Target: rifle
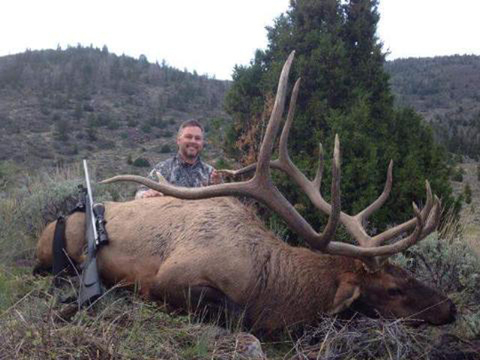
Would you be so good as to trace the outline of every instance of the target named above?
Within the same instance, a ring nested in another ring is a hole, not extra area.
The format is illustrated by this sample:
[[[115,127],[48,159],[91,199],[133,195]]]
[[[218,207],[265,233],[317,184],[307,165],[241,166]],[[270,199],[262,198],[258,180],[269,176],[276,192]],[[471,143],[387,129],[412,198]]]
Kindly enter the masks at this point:
[[[100,247],[108,243],[108,238],[105,227],[104,212],[105,210],[103,204],[94,204],[86,160],[83,160],[86,184],[86,195],[84,188],[85,200],[85,235],[87,242],[87,257],[82,267],[83,269],[81,279],[80,289],[78,299],[78,303],[81,308],[86,304],[91,304],[103,294],[101,283],[97,267],[96,255]]]

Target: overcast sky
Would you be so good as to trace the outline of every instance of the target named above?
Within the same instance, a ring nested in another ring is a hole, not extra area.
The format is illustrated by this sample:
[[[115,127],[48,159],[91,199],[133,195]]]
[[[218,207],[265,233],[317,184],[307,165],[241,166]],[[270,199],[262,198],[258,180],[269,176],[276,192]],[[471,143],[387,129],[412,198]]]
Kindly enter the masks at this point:
[[[22,52],[28,48],[33,50],[80,44],[101,47],[106,44],[111,52],[137,57],[141,54],[145,54],[150,62],[165,60],[171,65],[181,69],[196,70],[200,74],[214,75],[219,79],[230,79],[234,64],[248,64],[257,48],[265,48],[267,43],[265,26],[273,24],[273,19],[288,9],[289,0],[114,0],[5,0],[0,7],[0,56]],[[480,54],[479,26],[480,0],[380,0],[381,19],[377,33],[384,44],[384,50],[391,52],[387,59],[457,54]]]

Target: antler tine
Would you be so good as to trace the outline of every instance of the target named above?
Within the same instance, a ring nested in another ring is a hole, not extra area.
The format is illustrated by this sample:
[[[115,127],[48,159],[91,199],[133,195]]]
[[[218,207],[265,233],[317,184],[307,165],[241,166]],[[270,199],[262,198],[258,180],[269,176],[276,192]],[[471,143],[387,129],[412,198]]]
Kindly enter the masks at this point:
[[[288,81],[288,76],[295,52],[292,51],[284,65],[280,77],[277,92],[277,94],[274,105],[262,144],[261,145],[254,179],[258,179],[259,183],[270,181],[270,161],[272,154],[274,141],[278,132],[282,118],[285,102],[286,92]]]
[[[413,232],[407,237],[392,244],[375,247],[361,247],[344,243],[334,242],[330,242],[325,249],[325,252],[334,255],[340,255],[356,257],[363,261],[364,261],[368,258],[380,256],[390,256],[400,252],[408,248],[413,245],[421,239],[422,231],[424,228],[424,224],[419,210],[415,203],[412,203],[416,218],[416,226]],[[371,265],[371,261],[366,263]]]
[[[426,224],[421,236],[422,239],[428,235],[432,232],[439,226],[440,220],[441,207],[441,203],[440,199],[436,196],[435,197],[434,202],[431,213],[427,220],[426,219]]]
[[[286,167],[287,163],[291,163],[291,160],[288,154],[287,147],[289,133],[293,120],[301,79],[300,77],[296,82],[293,88],[286,122],[282,131],[279,143],[279,159],[270,162],[269,166],[276,169],[286,171]],[[260,155],[257,163],[251,164],[238,170],[219,170],[220,173],[230,176],[237,176],[248,173],[252,171],[259,171]],[[268,136],[272,139],[276,138],[269,133],[269,129],[272,128],[271,132],[275,132],[275,136],[278,129],[278,127],[274,127],[269,124],[264,139],[264,143]],[[275,107],[277,104],[276,100],[271,117],[275,121],[269,120],[279,125],[281,116],[273,117],[275,113]],[[265,146],[265,148],[269,146],[273,147],[273,141]],[[264,149],[263,142],[260,152],[261,154]],[[272,149],[269,152],[271,158]],[[279,86],[279,92],[280,90],[280,84]]]
[[[391,160],[388,167],[387,174],[387,178],[385,184],[384,189],[381,195],[371,204],[366,208],[353,217],[357,218],[359,223],[362,224],[366,221],[371,214],[377,210],[384,204],[388,197],[390,193],[392,186],[392,178],[393,160]]]
[[[279,158],[280,162],[291,162],[288,152],[287,148],[290,129],[293,121],[299,89],[301,78],[298,78],[293,88],[288,112],[287,119],[283,128],[279,143]]]
[[[375,237],[371,239],[370,247],[360,247],[344,243],[330,242],[324,251],[334,255],[356,256],[365,262],[367,257],[390,256],[403,251],[423,239],[438,227],[440,219],[441,202],[436,195],[426,218],[423,210],[419,211],[418,207],[413,202],[413,209],[416,217],[401,225],[413,223],[416,227],[409,236],[398,241],[392,244],[385,245],[381,245],[385,241],[379,241]],[[387,238],[389,239],[398,236],[401,232]],[[367,261],[366,264],[372,264]],[[403,232],[408,229],[403,229]],[[423,220],[427,218],[427,221]]]
[[[334,234],[340,218],[341,210],[341,200],[340,181],[341,177],[340,152],[340,144],[338,135],[337,133],[335,137],[334,154],[332,168],[332,180],[331,189],[332,207],[330,215],[326,226],[323,232],[321,242],[321,247],[327,246],[329,241],[333,238]],[[311,183],[314,186],[316,186],[315,181]],[[317,189],[320,187],[318,185]]]
[[[387,255],[392,255],[396,253],[400,252],[408,248],[413,245],[421,239],[421,235],[424,228],[424,222],[421,214],[416,204],[413,202],[412,204],[415,215],[416,225],[414,230],[411,235],[392,244],[379,247],[377,249],[381,250],[383,248],[387,248],[392,247],[390,248],[395,251]]]
[[[288,138],[291,126],[293,121],[301,78],[298,78],[293,88],[286,122],[283,128],[279,144],[279,159],[270,163],[270,166],[280,169],[289,175],[295,180],[302,190],[306,192],[309,197],[315,196],[314,193],[320,198],[324,205],[328,205],[323,199],[319,191],[323,166],[323,153],[321,143],[320,146],[320,159],[316,177],[313,182],[308,180],[305,176],[295,165],[292,161],[288,153]],[[333,237],[340,218],[341,209],[340,200],[340,145],[338,135],[336,133],[332,170],[332,186],[331,184],[332,202],[330,215],[324,231],[313,239],[307,240],[315,249],[323,249]]]
[[[415,217],[405,222],[387,230],[369,239],[369,246],[379,246],[389,240],[398,236],[414,227],[416,223],[416,217]],[[425,223],[429,217],[431,213],[432,207],[434,204],[433,197],[430,185],[428,181],[426,181],[426,189],[427,199],[426,203],[424,207],[420,213],[423,222]],[[434,230],[432,229],[430,232]]]
[[[430,212],[431,209],[434,204],[433,196],[430,184],[428,180],[426,180],[425,183],[427,198],[427,200],[425,205],[421,212],[422,213],[422,217],[426,222],[427,217]]]
[[[288,165],[292,165],[291,159],[290,159],[287,148],[289,132],[292,124],[298,95],[301,78],[298,78],[292,91],[287,119],[282,131],[279,143],[279,158],[270,162],[270,167],[287,172],[288,170]],[[218,170],[220,173],[235,177],[258,169],[260,160],[258,162],[244,167],[238,170]],[[267,137],[268,129],[265,137]],[[273,117],[273,110],[272,115]]]
[[[323,173],[323,167],[324,163],[323,154],[323,147],[321,143],[319,143],[319,161],[317,169],[316,175],[313,181],[313,184],[315,188],[320,189]]]

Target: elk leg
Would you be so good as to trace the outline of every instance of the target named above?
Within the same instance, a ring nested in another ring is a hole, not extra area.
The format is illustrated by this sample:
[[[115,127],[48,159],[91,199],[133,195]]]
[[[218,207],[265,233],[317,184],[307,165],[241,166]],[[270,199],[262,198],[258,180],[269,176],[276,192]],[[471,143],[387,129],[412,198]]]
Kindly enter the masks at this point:
[[[192,266],[184,267],[178,264],[171,266],[164,264],[157,275],[150,288],[149,295],[153,300],[159,300],[164,301],[175,309],[181,308],[195,313],[198,309],[215,311],[224,310],[232,314],[236,314],[241,312],[242,307],[231,299],[223,292],[210,284],[205,280],[199,278],[198,275],[190,277],[188,270]]]
[[[194,317],[202,321],[207,321],[215,324],[219,326],[230,328],[244,322],[245,318],[243,308],[234,302],[221,291],[208,285],[195,285],[197,286],[184,287],[183,289],[177,288],[176,292],[168,291],[163,291],[162,298],[171,306],[176,310],[180,309],[194,315]],[[150,295],[154,296],[158,296],[158,292],[161,287],[155,286],[151,289]]]
[[[175,286],[166,288],[157,283],[150,288],[149,294],[153,300],[163,300],[175,308],[181,308],[194,311],[201,307],[208,307],[214,309],[226,309],[227,311],[235,313],[239,311],[240,307],[221,291],[208,285],[182,286]]]
[[[207,305],[217,309],[226,309],[228,312],[235,313],[239,312],[240,306],[234,302],[226,295],[221,291],[213,287],[207,285],[205,286],[194,286],[189,288],[189,299],[192,303],[198,306]]]

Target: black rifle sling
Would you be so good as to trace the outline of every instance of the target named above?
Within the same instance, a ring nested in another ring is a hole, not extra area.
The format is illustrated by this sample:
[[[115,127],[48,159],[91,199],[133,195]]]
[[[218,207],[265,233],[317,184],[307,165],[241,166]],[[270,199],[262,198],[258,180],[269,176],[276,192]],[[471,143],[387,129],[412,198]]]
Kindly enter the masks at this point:
[[[60,282],[59,275],[64,274],[70,266],[70,262],[66,254],[65,247],[65,226],[66,220],[64,216],[59,216],[56,225],[54,233],[52,249],[53,259],[53,265],[52,270],[54,277],[54,282],[55,286],[59,286]]]
[[[74,265],[71,259],[67,256],[66,249],[65,237],[66,221],[66,216],[60,215],[57,220],[55,228],[53,240],[52,245],[53,263],[52,270],[54,277],[54,285],[58,287],[61,283],[61,275],[65,275],[69,270],[73,270]],[[70,215],[76,212],[85,212],[85,204],[80,200],[76,205],[76,207],[68,214]]]

